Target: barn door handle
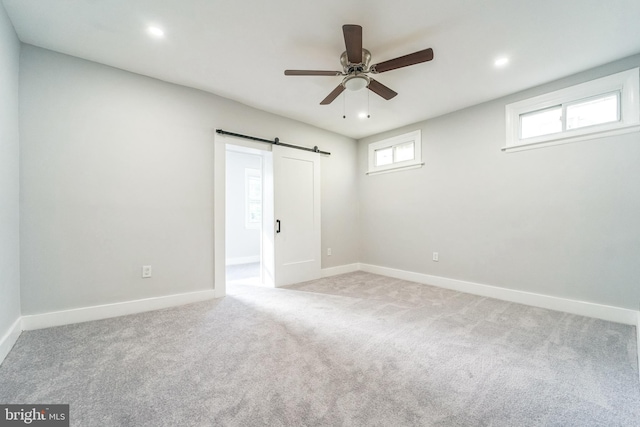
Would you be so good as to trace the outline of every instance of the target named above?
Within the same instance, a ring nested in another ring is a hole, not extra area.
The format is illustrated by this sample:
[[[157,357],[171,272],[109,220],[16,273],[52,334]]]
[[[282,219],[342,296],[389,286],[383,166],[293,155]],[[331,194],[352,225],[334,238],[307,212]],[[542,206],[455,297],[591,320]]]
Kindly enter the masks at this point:
[[[280,220],[276,220],[277,226],[276,233],[280,233],[281,231],[281,222]]]

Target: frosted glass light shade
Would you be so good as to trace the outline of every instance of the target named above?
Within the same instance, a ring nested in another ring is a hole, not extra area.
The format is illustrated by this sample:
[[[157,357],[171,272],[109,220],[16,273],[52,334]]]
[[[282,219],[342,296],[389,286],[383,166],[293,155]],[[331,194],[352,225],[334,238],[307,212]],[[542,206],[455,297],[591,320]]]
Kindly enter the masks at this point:
[[[344,85],[347,90],[356,91],[363,89],[367,87],[368,83],[367,79],[365,77],[355,76],[345,81]]]

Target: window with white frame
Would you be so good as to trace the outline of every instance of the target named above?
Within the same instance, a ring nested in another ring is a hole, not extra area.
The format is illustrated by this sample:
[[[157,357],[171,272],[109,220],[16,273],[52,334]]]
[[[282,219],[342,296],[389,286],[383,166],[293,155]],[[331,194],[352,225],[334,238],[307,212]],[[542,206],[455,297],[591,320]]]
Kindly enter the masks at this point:
[[[368,149],[368,174],[372,174],[397,170],[416,168],[423,165],[421,158],[421,130],[412,132],[384,140],[369,144]]]
[[[245,227],[248,229],[255,229],[261,227],[262,217],[262,181],[261,174],[259,169],[245,168]]]
[[[640,88],[640,76],[639,67],[629,70],[511,104],[506,106],[507,143],[503,150],[512,151],[584,140],[640,130],[640,108],[639,104]]]

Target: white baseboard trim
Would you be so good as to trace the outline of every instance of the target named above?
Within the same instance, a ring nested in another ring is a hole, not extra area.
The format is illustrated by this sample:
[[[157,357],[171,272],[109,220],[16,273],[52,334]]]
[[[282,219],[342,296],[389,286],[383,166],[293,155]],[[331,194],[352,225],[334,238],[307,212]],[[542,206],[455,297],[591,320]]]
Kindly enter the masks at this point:
[[[636,330],[637,338],[637,349],[638,365],[638,369],[639,379],[640,381],[640,311],[638,311],[637,316]]]
[[[103,319],[133,314],[150,311],[197,302],[216,298],[214,290],[206,290],[193,292],[122,302],[47,313],[22,316],[22,330],[32,330],[64,325]]]
[[[225,264],[228,266],[232,265],[236,265],[252,263],[260,262],[260,258],[259,254],[254,256],[244,257],[230,258],[226,259]]]
[[[360,264],[361,270],[372,273],[453,290],[517,303],[600,319],[625,324],[638,326],[639,319],[638,317],[639,311],[616,307],[527,292],[482,284],[412,272],[367,264]]]
[[[13,347],[18,339],[22,331],[21,322],[21,318],[19,317],[0,340],[0,365],[2,363]]]
[[[355,263],[333,267],[321,269],[321,277],[323,278],[343,274],[354,272],[360,270],[360,263]]]

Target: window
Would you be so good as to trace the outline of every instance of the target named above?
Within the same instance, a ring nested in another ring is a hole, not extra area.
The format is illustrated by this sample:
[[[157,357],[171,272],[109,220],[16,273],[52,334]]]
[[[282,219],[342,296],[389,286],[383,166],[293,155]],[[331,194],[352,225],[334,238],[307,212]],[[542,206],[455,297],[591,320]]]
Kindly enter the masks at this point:
[[[640,109],[639,105],[640,85],[640,69],[637,68],[608,76],[564,89],[507,105],[506,109],[507,143],[503,150],[514,151],[583,140],[636,131],[640,131]]]
[[[562,116],[562,108],[560,107],[557,106],[546,109],[520,115],[520,138],[523,140],[543,135],[547,135],[557,133],[562,131],[562,124],[561,120]]]
[[[605,123],[615,122],[619,120],[620,116],[620,104],[619,100],[620,96],[620,92],[616,92],[611,94],[600,95],[595,98],[574,103],[566,106],[566,130],[575,129]]]
[[[421,131],[420,130],[405,134],[381,141],[369,144],[369,163],[368,174],[372,174],[397,170],[406,169],[417,168],[422,166],[421,157]]]
[[[258,169],[245,168],[245,227],[248,229],[260,228],[262,220],[262,182],[260,170]]]

